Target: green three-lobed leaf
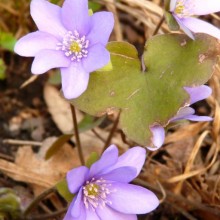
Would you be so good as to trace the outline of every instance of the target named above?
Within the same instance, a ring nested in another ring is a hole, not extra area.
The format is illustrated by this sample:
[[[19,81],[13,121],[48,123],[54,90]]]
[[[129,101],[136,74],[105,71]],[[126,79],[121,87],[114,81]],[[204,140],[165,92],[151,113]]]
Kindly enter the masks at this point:
[[[113,69],[109,71],[98,71],[91,74],[88,89],[77,99],[70,100],[76,107],[89,114],[98,116],[115,111],[121,111],[120,120],[121,127],[126,135],[138,144],[147,146],[151,145],[151,135],[150,127],[156,124],[166,126],[171,118],[177,113],[179,109],[189,103],[189,97],[183,88],[197,86],[204,84],[212,75],[217,59],[219,52],[219,45],[216,39],[202,34],[197,36],[195,42],[184,35],[171,34],[169,35],[159,35],[152,38],[147,42],[143,58],[146,67],[146,71],[142,72],[142,66],[135,48],[130,44],[123,42],[110,42],[107,47],[111,54],[111,60]]]

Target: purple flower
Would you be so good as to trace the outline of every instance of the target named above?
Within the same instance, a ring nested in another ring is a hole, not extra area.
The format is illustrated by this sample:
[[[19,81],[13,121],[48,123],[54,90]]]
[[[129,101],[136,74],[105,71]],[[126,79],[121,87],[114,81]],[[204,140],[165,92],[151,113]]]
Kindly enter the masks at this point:
[[[194,39],[193,33],[205,33],[220,39],[220,30],[212,25],[206,22],[201,20],[194,17],[192,16],[197,16],[209,14],[214,13],[220,11],[220,1],[218,0],[171,0],[170,3],[170,11],[179,25],[182,29],[190,38]]]
[[[102,155],[100,159],[93,164],[90,169],[84,166],[79,167],[72,170],[67,173],[67,183],[70,192],[76,195],[70,205],[64,220],[137,220],[136,214],[140,214],[147,213],[153,210],[158,206],[159,202],[154,193],[140,186],[129,184],[129,182],[138,176],[145,161],[146,153],[145,149],[138,147],[134,147],[122,155],[118,157],[118,148],[112,144]]]
[[[181,108],[176,115],[172,118],[171,118],[169,122],[174,122],[179,120],[183,120],[200,121],[211,121],[212,119],[211,117],[205,116],[199,116],[194,114],[196,110],[188,106],[184,106],[186,107]],[[189,95],[190,97],[190,105],[195,103],[196,102],[204,99],[211,95],[212,91],[213,90],[209,87],[204,85],[200,86],[191,88],[189,87],[184,87],[184,88]],[[148,149],[153,151],[159,149],[162,145],[164,142],[165,136],[165,132],[164,128],[160,125],[153,125],[150,129],[152,133],[152,142],[154,146],[155,147],[147,147]]]
[[[88,4],[88,0],[66,0],[61,8],[45,0],[32,0],[30,8],[31,8],[31,15],[39,30],[23,37],[15,44],[15,52],[22,56],[35,57],[33,62],[31,71],[35,74],[41,74],[53,68],[61,68],[62,84],[62,88],[65,98],[69,99],[78,97],[85,91],[88,85],[89,77],[90,73],[106,65],[110,60],[110,54],[105,48],[114,24],[113,14],[109,12],[98,12],[89,17]]]

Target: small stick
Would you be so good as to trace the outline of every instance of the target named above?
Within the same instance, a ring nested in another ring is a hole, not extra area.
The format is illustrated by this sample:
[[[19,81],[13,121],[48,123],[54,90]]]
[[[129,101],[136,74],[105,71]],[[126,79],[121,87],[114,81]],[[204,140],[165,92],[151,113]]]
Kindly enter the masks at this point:
[[[29,145],[34,146],[32,145],[37,146],[42,146],[42,142],[31,141],[21,140],[7,139],[3,140],[3,143],[8,144],[14,145],[12,144],[17,145]]]
[[[116,7],[115,2],[115,0],[109,0],[106,2],[106,6],[108,10],[113,12],[114,16],[115,23],[114,28],[116,39],[117,41],[121,41],[123,40],[123,36],[121,28],[120,23],[118,16]]]
[[[26,209],[24,212],[24,217],[28,215],[33,208],[45,197],[55,191],[55,188],[53,187],[51,188],[50,188],[44,191],[43,193],[36,197]]]
[[[110,132],[105,144],[103,148],[103,152],[106,150],[110,143],[114,133],[117,127],[119,121],[120,113],[121,112],[119,112],[117,117]]]
[[[71,108],[72,115],[74,127],[74,134],[76,138],[76,143],[79,155],[80,160],[82,165],[85,165],[85,162],[83,154],[80,140],[79,135],[77,120],[76,115],[75,108],[74,106],[70,104]]]
[[[90,130],[98,137],[96,138],[98,138],[104,143],[105,143],[105,139],[102,137],[101,136],[94,128]]]
[[[157,26],[154,31],[152,36],[156,35],[163,23],[165,19],[164,15],[160,20]]]
[[[2,153],[0,153],[0,158],[10,161],[14,161],[14,158],[12,156],[6,155]]]
[[[189,200],[181,195],[177,195],[174,193],[170,191],[166,191],[166,195],[167,195],[166,199],[164,202],[170,201],[174,202],[176,201],[184,203],[184,204],[192,206],[192,208],[197,209],[199,209],[213,214],[217,216],[220,216],[220,210],[215,208],[212,208],[202,204]],[[161,193],[161,189],[158,187],[143,180],[138,178],[134,179],[136,180],[131,181],[136,184],[144,187],[149,188],[159,193]]]
[[[63,209],[50,213],[52,214],[37,215],[24,218],[24,220],[41,220],[46,219],[46,220],[57,217],[58,216],[67,212],[67,208],[63,208]]]

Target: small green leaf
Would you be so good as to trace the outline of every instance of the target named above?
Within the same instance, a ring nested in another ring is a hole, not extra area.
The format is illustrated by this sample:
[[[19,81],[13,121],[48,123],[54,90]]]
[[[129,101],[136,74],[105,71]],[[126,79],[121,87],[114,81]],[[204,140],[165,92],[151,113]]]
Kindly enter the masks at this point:
[[[92,16],[93,15],[93,11],[94,10],[90,9],[88,11],[89,16]]]
[[[171,10],[170,9],[170,0],[164,0],[164,9],[167,11]]]
[[[120,119],[120,124],[125,134],[131,139],[141,145],[148,146],[152,146],[151,140],[152,138],[150,127],[157,123],[164,127],[168,124],[170,119],[177,113],[179,109],[189,103],[189,96],[183,87],[189,87],[198,86],[204,84],[211,76],[218,60],[218,56],[220,52],[220,48],[218,40],[210,36],[203,34],[196,34],[196,40],[192,40],[185,35],[176,34],[158,35],[148,39],[143,57],[147,72],[141,71],[141,64],[135,48],[130,44],[123,42],[112,42],[107,45],[107,49],[110,51],[113,70],[106,72],[95,72],[91,74],[87,90],[79,97],[70,101],[75,106],[79,109],[89,114],[96,116],[101,116],[109,112],[117,111],[121,110]]]
[[[166,20],[166,21],[170,29],[170,30],[174,31],[178,31],[180,29],[179,25],[171,13],[167,12],[166,11],[164,15]]]
[[[61,3],[64,1],[60,0],[50,0],[50,2],[54,4],[61,5]]]
[[[45,157],[46,160],[50,159],[53,155],[57,153],[57,151],[61,149],[64,144],[74,135],[72,134],[63,134],[65,135],[61,135],[50,147],[47,151]]]
[[[16,39],[13,35],[13,34],[8,32],[4,32],[0,31],[0,47],[1,47],[10,51],[13,52],[15,43],[16,43]]]
[[[104,71],[102,72],[107,71],[111,71],[113,68],[111,61],[110,59],[110,62],[108,64],[101,68],[96,71]]]
[[[104,121],[105,117],[98,118],[97,120],[93,120],[95,119],[94,116],[93,116],[86,114],[83,119],[79,122],[78,126],[79,130],[80,133],[84,132],[98,126]]]
[[[61,81],[61,77],[60,70],[57,70],[53,72],[49,77],[48,83],[54,85],[60,85]]]
[[[59,0],[50,0],[50,2],[54,4],[58,4]]]
[[[97,152],[93,152],[89,155],[91,156],[87,159],[86,164],[86,165],[89,169],[93,163],[94,163],[100,158]]]
[[[71,202],[73,199],[75,195],[73,194],[69,191],[66,179],[65,179],[61,181],[56,184],[56,188],[59,193],[67,202]]]
[[[101,5],[98,3],[89,1],[89,8],[92,9],[93,12],[95,12],[101,9]]]
[[[57,153],[67,141],[69,141],[74,134],[74,133],[72,134],[65,134],[60,136],[50,147],[47,151],[45,157],[46,160],[50,159],[53,155]],[[83,119],[79,122],[78,127],[80,133],[84,132],[93,128],[101,124],[105,118],[105,117],[98,118],[97,120],[93,120],[95,119],[94,117],[87,114],[88,115],[85,115]]]
[[[6,77],[5,70],[6,72],[6,67],[4,62],[0,57],[0,80],[4,80]]]

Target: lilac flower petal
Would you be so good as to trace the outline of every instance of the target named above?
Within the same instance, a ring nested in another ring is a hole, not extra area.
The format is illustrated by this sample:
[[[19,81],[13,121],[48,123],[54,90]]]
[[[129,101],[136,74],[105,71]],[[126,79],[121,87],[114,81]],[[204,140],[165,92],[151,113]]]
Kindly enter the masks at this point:
[[[178,23],[180,27],[185,33],[186,34],[192,39],[194,40],[195,38],[193,34],[191,29],[187,27],[184,23],[185,20],[189,18],[181,18],[181,19],[177,17],[177,16],[173,14],[174,17],[177,22]]]
[[[64,25],[68,30],[73,32],[75,30],[79,32],[81,36],[82,35],[86,35],[90,29],[90,19],[88,9],[88,0],[65,0],[63,6],[61,10],[62,21]]]
[[[64,97],[67,99],[71,99],[79,97],[87,88],[89,80],[89,73],[85,71],[79,63],[71,63],[71,65],[67,68],[61,68],[62,85],[62,89],[64,94]]]
[[[152,141],[152,142],[154,146],[155,147],[147,147],[149,150],[154,151],[158,149],[163,145],[165,137],[165,131],[163,127],[159,125],[154,125],[156,126],[152,126],[150,129],[153,134]]]
[[[136,174],[134,177],[135,179],[140,172],[144,164],[146,157],[146,151],[144,148],[140,147],[133,147],[127,151],[119,157],[117,163],[110,168],[109,170],[113,170],[122,167],[134,167],[136,170]]]
[[[175,117],[173,117],[170,121],[184,120],[185,118],[185,120],[198,121],[209,121],[214,120],[210,117],[206,116],[200,116],[194,115],[195,111],[193,108],[189,107],[183,107],[185,108],[181,108]]]
[[[63,220],[74,220],[76,219],[72,217],[71,213],[72,207],[73,209],[74,202],[71,202],[69,206],[66,214]]]
[[[184,107],[180,109],[179,110],[176,115],[177,116],[175,116],[171,119],[170,120],[171,122],[174,121],[186,119],[187,116],[192,115],[196,112],[195,111],[193,108],[189,107]]]
[[[83,212],[85,212],[85,207],[83,201],[83,192],[82,187],[76,196],[76,199],[73,200],[74,204],[72,208],[71,209],[71,216],[75,218],[77,218],[82,215],[83,215]]]
[[[122,162],[126,159],[134,159],[129,152],[125,157],[121,156],[121,164],[122,166],[109,171],[109,167],[117,163],[118,157],[118,148],[114,145],[112,145],[106,149],[100,159],[91,166],[90,171],[90,175],[87,179],[87,175],[79,174],[81,185],[78,195],[76,195],[71,205],[65,218],[65,220],[106,220],[110,220],[114,219],[121,220],[137,220],[137,216],[134,214],[144,214],[153,210],[158,206],[159,202],[156,196],[150,191],[142,187],[125,183],[134,176],[136,176],[136,167],[130,166],[123,166]],[[135,147],[133,150],[137,155],[142,152],[147,153],[139,147]],[[78,173],[80,173],[80,168],[69,176],[67,183]],[[82,179],[88,180],[85,185]],[[128,163],[124,161],[124,165]],[[95,189],[95,195],[93,193]],[[79,185],[78,183],[74,185]],[[92,192],[93,198],[91,195]],[[124,182],[117,182],[122,181]]]
[[[53,68],[64,67],[68,67],[71,61],[66,57],[65,57],[61,51],[52,50],[48,49],[44,49],[46,50],[42,50],[38,53],[37,53],[33,62],[31,71],[35,74],[40,74],[44,73],[49,70]]]
[[[194,104],[196,102],[204,99],[211,95],[212,91],[212,90],[209,86],[203,85],[196,87],[184,87],[184,88],[190,96],[190,104]]]
[[[100,159],[93,164],[90,169],[90,177],[92,177],[99,174],[104,170],[113,165],[117,162],[118,156],[118,150],[116,146],[115,145],[111,145],[105,150]]]
[[[86,209],[86,215],[88,220],[100,220],[99,216],[97,215],[96,211],[90,209]]]
[[[108,40],[113,28],[114,24],[114,18],[112,13],[110,12],[98,12],[94,14],[93,14],[91,18],[91,29],[87,36],[90,42],[90,45],[95,45],[93,44],[100,43],[104,45],[104,46],[107,44]]]
[[[170,12],[174,12],[174,11],[176,7],[177,0],[171,0],[170,3],[170,9],[169,7],[170,11]]]
[[[44,31],[50,33],[54,35],[58,38],[61,39],[60,34],[64,34],[67,30],[63,27],[63,25],[61,21],[61,9],[59,6],[52,4],[49,2],[45,0],[32,0],[31,3],[30,7],[30,11],[31,15],[37,26],[40,31]]]
[[[120,182],[127,183],[131,181],[137,176],[136,173],[137,173],[135,168],[130,166],[124,166],[126,167],[121,167],[113,170],[109,172],[102,174],[99,176],[97,177],[101,177],[106,180]]]
[[[189,18],[181,19],[182,24],[190,30],[195,33],[205,33],[210,35],[218,39],[220,39],[220,29],[219,29],[212,25],[207,22],[201,20],[193,17],[187,17]]]
[[[69,171],[66,176],[68,185],[69,191],[74,194],[74,193],[78,192],[80,188],[84,183],[87,179],[89,173],[89,169],[87,167],[83,166],[77,168],[75,168]]]
[[[211,121],[214,119],[208,116],[203,116],[193,115],[189,115],[185,117],[185,119],[193,121]]]
[[[105,208],[101,209],[101,208],[96,210],[97,213],[99,217],[99,220],[137,220],[137,216],[133,214],[126,214],[118,212],[111,208],[107,206]],[[90,220],[90,218],[87,219]],[[94,220],[96,220],[95,218]]]
[[[159,201],[157,197],[156,197],[154,193],[142,187],[130,184],[118,183],[112,183],[112,190],[115,190],[115,192],[109,194],[108,199],[112,202],[109,206],[118,211],[123,213],[130,214],[142,214],[147,213],[153,210],[159,205]]]
[[[58,40],[52,35],[48,33],[39,31],[37,31],[26,35],[20,39],[18,41],[15,46],[14,51],[18,54],[22,56],[30,57],[34,56],[39,52],[44,49],[56,49],[56,45],[58,42]]]
[[[110,53],[106,50],[104,46],[100,44],[97,44],[89,48],[89,52],[87,57],[86,58],[82,60],[83,66],[87,72],[92,72],[98,69],[103,67],[103,66],[107,65],[110,60]]]
[[[220,11],[220,1],[218,0],[192,0],[192,4],[193,6],[191,10],[194,15],[204,15],[213,13],[218,12]]]

